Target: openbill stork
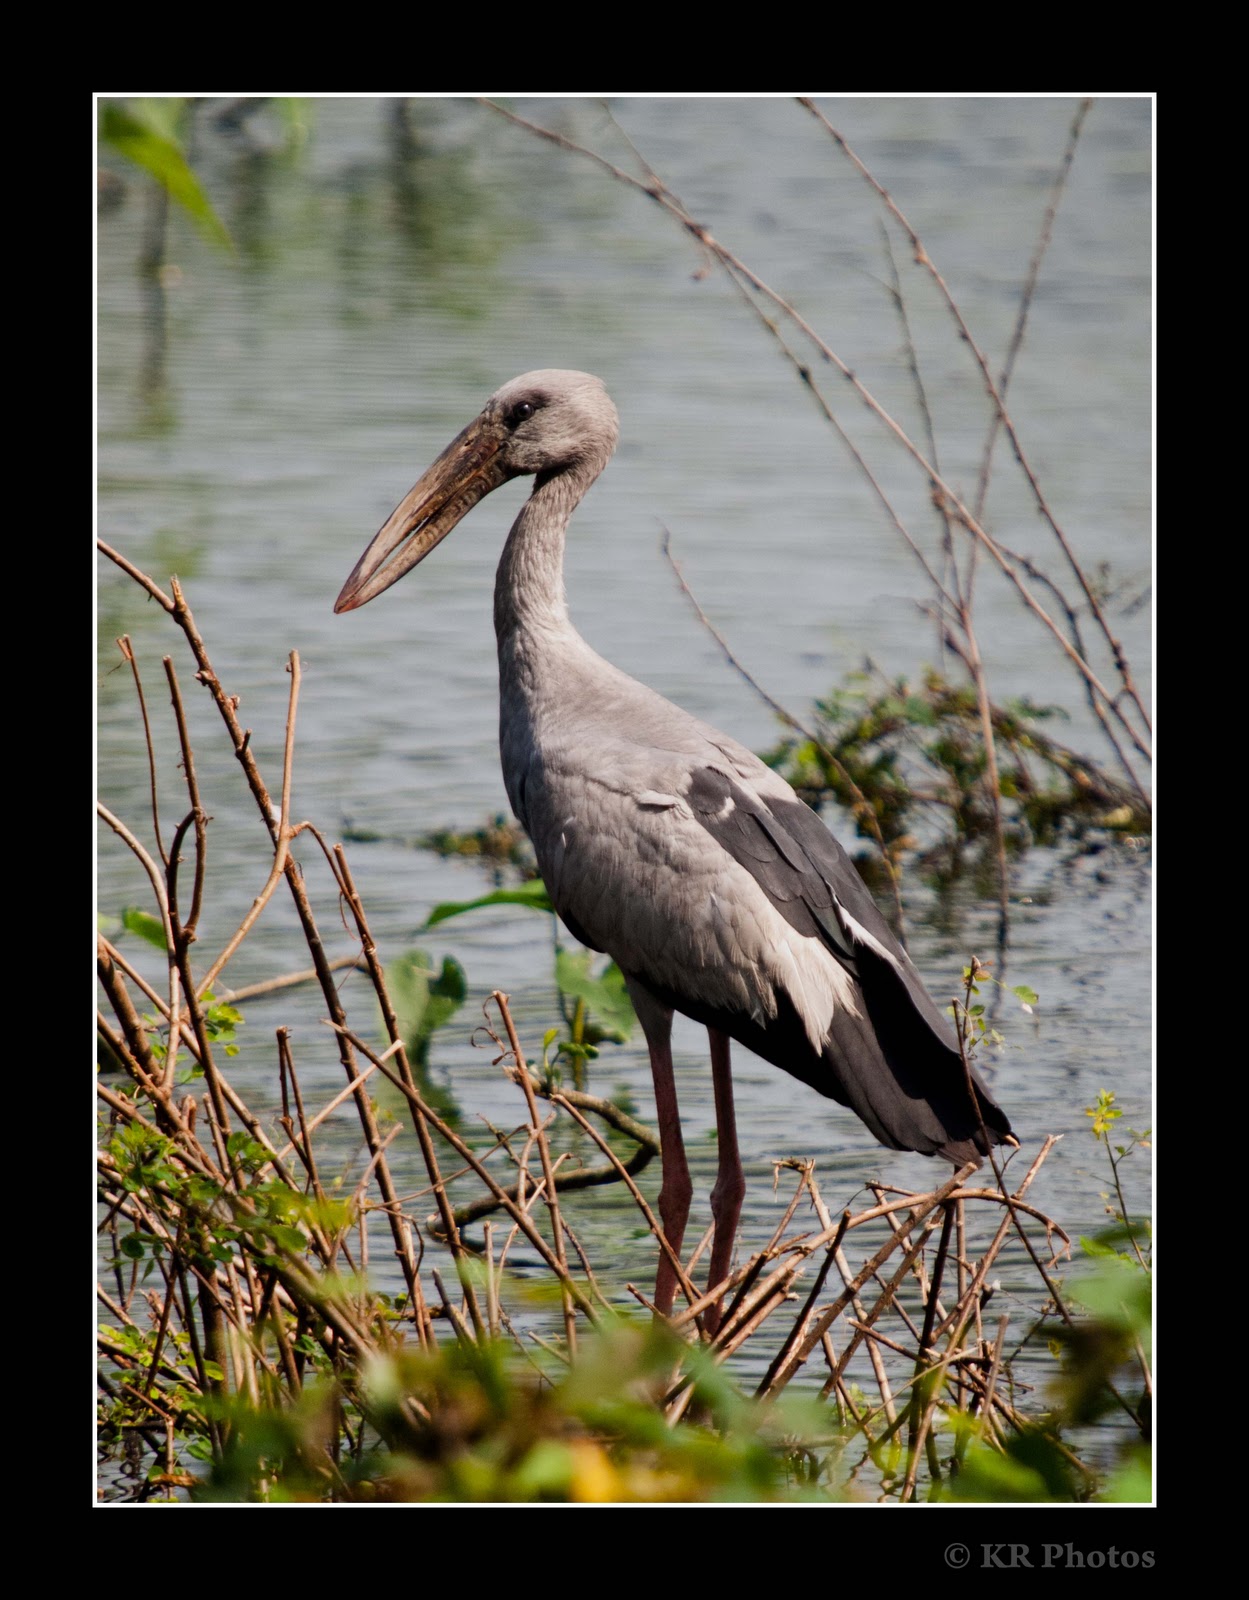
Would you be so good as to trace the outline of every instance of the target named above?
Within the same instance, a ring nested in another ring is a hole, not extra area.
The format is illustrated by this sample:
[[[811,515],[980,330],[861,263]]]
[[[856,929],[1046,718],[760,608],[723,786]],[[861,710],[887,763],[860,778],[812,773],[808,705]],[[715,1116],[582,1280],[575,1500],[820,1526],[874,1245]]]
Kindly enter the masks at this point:
[[[618,670],[588,647],[568,618],[562,567],[566,530],[574,509],[610,459],[618,438],[617,412],[600,379],[578,371],[538,370],[504,384],[415,484],[362,555],[334,605],[340,613],[373,600],[428,554],[485,495],[514,477],[532,474],[535,486],[511,528],[497,571],[493,605],[499,657],[501,760],[508,797],[532,842],[551,900],[572,935],[619,964],[648,1042],[662,1149],[660,1218],[673,1252],[680,1253],[691,1197],[670,1048],[671,1018],[677,1010],[708,1028],[719,1147],[709,1285],[726,1277],[745,1188],[735,1127],[728,1041],[735,1040],[857,1114],[883,1145],[966,1163],[1011,1137],[1008,1119],[973,1072],[974,1100],[953,1033],[837,841],[785,781],[742,746]],[[665,1315],[673,1308],[676,1274],[661,1253],[654,1303]]]

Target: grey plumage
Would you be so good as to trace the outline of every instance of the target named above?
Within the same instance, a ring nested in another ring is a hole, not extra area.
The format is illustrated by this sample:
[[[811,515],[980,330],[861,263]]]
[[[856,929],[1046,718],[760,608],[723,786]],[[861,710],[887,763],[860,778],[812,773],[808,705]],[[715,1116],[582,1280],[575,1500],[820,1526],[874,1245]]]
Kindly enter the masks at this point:
[[[500,747],[508,798],[531,838],[552,902],[575,937],[615,958],[630,984],[650,1045],[665,1144],[665,1189],[669,1144],[680,1145],[674,1098],[664,1111],[669,1012],[677,1009],[713,1030],[730,1036],[858,1114],[881,1143],[963,1162],[1010,1136],[1009,1122],[977,1077],[974,1102],[951,1030],[835,839],[781,778],[739,744],[682,711],[597,656],[573,628],[566,609],[562,570],[565,531],[572,511],[615,450],[616,411],[598,378],[552,369],[526,374],[501,388],[410,492],[364,553],[335,608],[350,610],[379,594],[433,548],[483,495],[515,475],[535,474],[535,486],[511,530],[498,568],[494,608],[500,667]],[[673,1201],[669,1239],[685,1223]]]
[[[558,711],[548,716],[556,684],[539,677],[528,697],[503,694],[503,742],[509,798],[531,838],[554,905],[576,938],[613,956],[625,973],[667,1005],[721,1030],[859,1115],[883,1144],[964,1161],[983,1146],[979,1116],[991,1132],[1010,1132],[1002,1113],[979,1083],[979,1115],[972,1105],[952,1033],[844,853],[823,824],[755,755],[635,684],[585,648],[559,652]],[[603,684],[611,673],[604,717]]]

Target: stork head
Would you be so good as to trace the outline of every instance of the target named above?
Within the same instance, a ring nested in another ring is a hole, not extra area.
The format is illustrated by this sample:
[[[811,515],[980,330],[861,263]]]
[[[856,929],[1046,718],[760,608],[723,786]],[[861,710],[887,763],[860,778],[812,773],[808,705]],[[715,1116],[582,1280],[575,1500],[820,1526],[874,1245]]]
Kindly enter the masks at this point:
[[[399,504],[362,555],[335,603],[335,613],[356,609],[378,595],[424,558],[486,494],[514,477],[530,474],[546,478],[574,471],[588,483],[603,468],[615,448],[618,435],[618,414],[601,380],[587,372],[542,368],[511,380],[490,397],[479,416],[452,441]]]

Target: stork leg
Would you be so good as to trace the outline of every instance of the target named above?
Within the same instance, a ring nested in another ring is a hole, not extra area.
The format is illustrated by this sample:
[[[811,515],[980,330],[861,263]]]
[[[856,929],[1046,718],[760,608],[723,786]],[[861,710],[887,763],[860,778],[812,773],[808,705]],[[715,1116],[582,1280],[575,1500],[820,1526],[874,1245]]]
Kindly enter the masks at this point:
[[[693,1193],[682,1136],[670,1044],[672,1012],[643,989],[628,982],[629,991],[647,1041],[655,1093],[656,1110],[661,1144],[662,1180],[658,1207],[665,1236],[674,1254],[679,1256]],[[661,1251],[653,1303],[663,1316],[671,1315],[678,1278],[666,1252]]]
[[[730,1042],[727,1035],[716,1029],[708,1028],[710,1046],[718,1144],[718,1176],[710,1198],[715,1227],[708,1282],[712,1288],[727,1276],[745,1191],[745,1182],[737,1139],[730,1064]],[[721,1306],[718,1301],[705,1313],[704,1324],[709,1335],[714,1336],[720,1325]]]

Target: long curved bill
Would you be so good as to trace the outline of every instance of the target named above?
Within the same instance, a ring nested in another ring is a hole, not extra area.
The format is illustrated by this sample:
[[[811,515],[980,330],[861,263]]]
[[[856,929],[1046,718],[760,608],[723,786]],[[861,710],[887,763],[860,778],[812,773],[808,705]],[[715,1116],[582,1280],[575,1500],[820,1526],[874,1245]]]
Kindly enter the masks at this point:
[[[507,436],[501,425],[481,416],[461,432],[427,470],[387,520],[358,561],[333,607],[336,614],[356,609],[376,597],[422,560],[484,496],[514,475],[501,461],[499,452]]]

